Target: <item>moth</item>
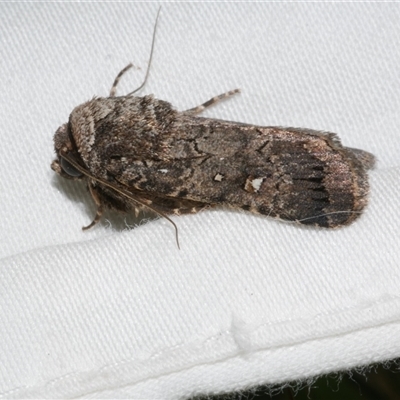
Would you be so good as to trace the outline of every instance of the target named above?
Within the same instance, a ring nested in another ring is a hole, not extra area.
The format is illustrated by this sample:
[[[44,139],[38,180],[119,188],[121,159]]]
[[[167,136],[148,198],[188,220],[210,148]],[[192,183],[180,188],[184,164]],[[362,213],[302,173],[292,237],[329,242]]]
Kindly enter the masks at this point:
[[[91,224],[82,229],[87,229],[98,223],[106,208],[125,212],[136,211],[144,207],[166,218],[175,225],[168,215],[175,214],[194,213],[210,207],[224,205],[288,221],[328,228],[345,226],[356,220],[367,204],[369,186],[367,172],[374,164],[374,156],[368,152],[343,146],[336,134],[305,129],[261,126],[201,117],[199,113],[213,104],[238,92],[234,90],[216,97],[195,108],[179,112],[170,103],[148,95],[139,98],[133,94],[145,84],[149,70],[143,83],[136,91],[123,96],[116,96],[116,89],[120,78],[132,65],[128,65],[117,76],[108,97],[97,97],[78,106],[71,112],[68,122],[59,127],[54,136],[56,158],[51,165],[52,169],[64,178],[85,181],[97,208],[96,214]],[[155,29],[154,30],[149,66],[153,52]]]

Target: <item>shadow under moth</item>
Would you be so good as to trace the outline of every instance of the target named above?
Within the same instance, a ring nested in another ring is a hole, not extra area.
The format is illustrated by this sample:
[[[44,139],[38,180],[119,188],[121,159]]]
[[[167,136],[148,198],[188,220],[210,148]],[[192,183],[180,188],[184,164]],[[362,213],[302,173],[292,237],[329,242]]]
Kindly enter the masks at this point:
[[[143,83],[136,91],[124,96],[114,96],[120,78],[131,65],[127,65],[118,75],[114,82],[109,97],[93,99],[76,107],[72,112],[67,123],[58,128],[54,136],[56,159],[50,167],[64,178],[84,180],[97,207],[97,212],[92,223],[83,229],[88,229],[99,221],[105,208],[128,212],[146,208],[168,219],[176,227],[168,214],[195,213],[203,209],[220,205],[229,206],[289,221],[329,228],[334,228],[350,224],[359,216],[366,205],[369,186],[367,172],[374,164],[374,156],[368,152],[343,146],[336,134],[296,128],[267,127],[200,117],[199,113],[219,100],[235,94],[238,89],[218,96],[197,107],[181,112],[174,109],[171,104],[148,95],[140,97],[132,95],[145,85],[149,69]],[[154,29],[149,67],[153,51],[155,33]]]

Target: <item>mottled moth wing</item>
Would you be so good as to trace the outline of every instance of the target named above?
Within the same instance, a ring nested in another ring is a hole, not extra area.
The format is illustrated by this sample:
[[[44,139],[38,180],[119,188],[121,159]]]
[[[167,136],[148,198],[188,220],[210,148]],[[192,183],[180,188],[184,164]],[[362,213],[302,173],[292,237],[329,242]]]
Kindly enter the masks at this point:
[[[358,217],[367,202],[368,184],[366,169],[373,164],[373,156],[364,151],[343,147],[335,134],[291,128],[262,127],[212,119],[196,117],[191,114],[174,110],[170,104],[150,96],[140,97],[127,96],[94,99],[77,107],[71,114],[69,122],[62,137],[55,137],[56,152],[76,161],[92,178],[87,178],[90,191],[97,205],[127,211],[139,206],[133,199],[162,213],[174,213],[195,212],[207,206],[226,205],[282,219],[331,228],[348,224]],[[129,193],[129,198],[123,193]]]

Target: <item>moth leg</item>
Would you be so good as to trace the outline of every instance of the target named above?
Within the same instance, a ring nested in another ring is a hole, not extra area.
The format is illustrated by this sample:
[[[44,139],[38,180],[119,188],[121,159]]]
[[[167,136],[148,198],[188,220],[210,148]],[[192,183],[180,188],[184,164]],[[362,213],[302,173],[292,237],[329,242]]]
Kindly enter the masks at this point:
[[[82,230],[87,230],[91,228],[99,222],[103,213],[104,209],[103,205],[101,201],[98,193],[94,187],[89,183],[88,187],[91,195],[97,207],[96,215],[95,216],[93,220],[88,226],[84,227],[82,227]]]
[[[198,114],[205,110],[207,108],[219,102],[220,101],[232,96],[240,92],[240,89],[236,89],[224,93],[214,97],[202,104],[198,106],[185,111],[185,113],[190,113],[188,114],[194,115]]]
[[[134,65],[131,63],[129,64],[119,72],[113,83],[112,87],[110,91],[109,97],[114,97],[116,93],[117,86],[121,77]]]
[[[135,207],[134,209],[135,217],[138,218],[140,213],[140,209],[139,207]]]

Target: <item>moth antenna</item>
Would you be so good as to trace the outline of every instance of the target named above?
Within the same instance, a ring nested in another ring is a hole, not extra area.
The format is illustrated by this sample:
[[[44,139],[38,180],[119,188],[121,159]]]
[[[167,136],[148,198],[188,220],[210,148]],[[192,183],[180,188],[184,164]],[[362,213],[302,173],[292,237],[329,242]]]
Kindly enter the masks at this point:
[[[301,223],[305,221],[315,219],[332,215],[345,214],[362,214],[362,212],[360,211],[355,211],[349,210],[347,211],[339,211],[327,213],[315,216],[304,218],[294,221],[292,222],[299,222]]]
[[[73,167],[84,175],[93,180],[109,188],[142,206],[147,208],[155,213],[161,217],[169,221],[173,226],[175,230],[176,242],[179,250],[180,249],[178,232],[178,228],[174,221],[165,214],[159,211],[153,207],[135,198],[123,190],[113,185],[108,182],[103,180],[100,178],[95,177],[89,173],[81,166],[77,162],[67,155],[60,152],[60,156],[70,163]],[[96,223],[91,223],[86,229],[91,227]]]
[[[156,34],[159,16],[161,10],[161,6],[160,6],[157,13],[156,20],[154,25],[152,41],[150,55],[145,77],[143,82],[138,88],[131,92],[126,95],[126,96],[130,96],[135,93],[137,92],[144,87],[147,81],[152,61]]]

